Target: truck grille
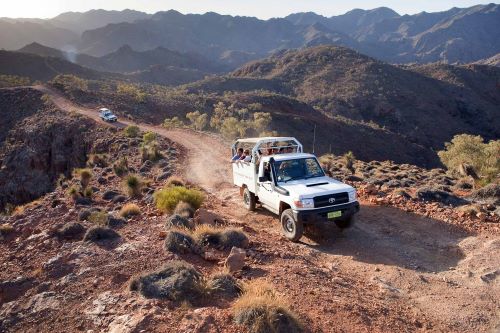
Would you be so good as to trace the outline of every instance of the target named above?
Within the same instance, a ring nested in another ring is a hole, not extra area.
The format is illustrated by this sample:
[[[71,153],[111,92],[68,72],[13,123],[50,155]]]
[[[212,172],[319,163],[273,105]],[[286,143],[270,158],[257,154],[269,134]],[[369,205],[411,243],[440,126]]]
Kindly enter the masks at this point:
[[[349,197],[347,191],[342,193],[333,194],[327,195],[314,197],[314,207],[317,208],[331,206],[346,203],[350,202],[349,201]]]

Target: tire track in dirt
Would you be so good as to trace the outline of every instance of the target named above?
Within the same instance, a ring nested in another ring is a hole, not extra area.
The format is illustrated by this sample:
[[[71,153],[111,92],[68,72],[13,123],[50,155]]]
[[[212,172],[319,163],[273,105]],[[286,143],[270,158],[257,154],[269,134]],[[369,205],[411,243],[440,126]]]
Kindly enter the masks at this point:
[[[50,96],[54,104],[63,111],[74,112],[86,116],[100,123],[121,128],[131,125],[136,125],[143,131],[150,131],[167,138],[179,145],[183,147],[186,153],[186,165],[181,166],[184,175],[187,180],[200,186],[208,192],[216,195],[220,198],[236,192],[232,185],[231,172],[229,160],[230,154],[229,144],[223,143],[220,139],[208,134],[186,129],[177,129],[169,130],[162,127],[148,124],[135,122],[125,119],[121,119],[116,123],[112,124],[103,122],[99,117],[97,110],[91,109],[74,103],[70,101],[60,93],[49,87],[40,85],[32,87]]]

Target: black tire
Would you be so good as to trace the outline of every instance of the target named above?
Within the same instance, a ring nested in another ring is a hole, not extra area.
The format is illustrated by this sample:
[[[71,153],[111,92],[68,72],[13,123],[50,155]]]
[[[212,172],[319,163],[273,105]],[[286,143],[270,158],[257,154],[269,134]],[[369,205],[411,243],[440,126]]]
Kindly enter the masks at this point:
[[[334,221],[338,228],[343,229],[351,228],[355,221],[355,217],[353,215],[347,218],[336,220]]]
[[[283,211],[280,218],[281,222],[282,230],[285,237],[293,242],[296,242],[302,237],[304,229],[302,222],[296,220],[291,209],[286,209],[288,210]]]
[[[250,192],[248,188],[245,188],[243,195],[243,200],[246,208],[250,211],[254,211],[256,206],[256,198],[254,193]]]

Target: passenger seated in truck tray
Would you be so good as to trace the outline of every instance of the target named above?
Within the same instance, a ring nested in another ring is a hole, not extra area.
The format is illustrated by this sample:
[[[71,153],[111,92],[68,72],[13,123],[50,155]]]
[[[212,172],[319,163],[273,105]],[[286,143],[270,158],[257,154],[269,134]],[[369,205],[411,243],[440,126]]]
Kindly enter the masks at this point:
[[[244,151],[243,148],[238,148],[237,153],[233,156],[231,160],[232,162],[240,160],[241,156],[242,156]]]
[[[240,158],[240,161],[246,162],[250,162],[252,157],[251,158],[250,152],[247,148],[246,150],[244,150],[243,154]]]

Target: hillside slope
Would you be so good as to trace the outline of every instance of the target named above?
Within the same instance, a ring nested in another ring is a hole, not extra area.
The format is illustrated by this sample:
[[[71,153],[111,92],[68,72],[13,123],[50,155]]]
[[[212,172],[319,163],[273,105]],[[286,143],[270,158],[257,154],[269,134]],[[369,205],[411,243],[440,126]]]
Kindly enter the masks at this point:
[[[494,120],[498,117],[500,97],[497,85],[500,74],[498,68],[483,66],[455,66],[432,65],[421,67],[414,67],[410,70],[380,62],[351,50],[343,48],[322,46],[298,51],[292,51],[281,53],[267,59],[249,64],[232,73],[231,77],[264,80],[270,81],[279,93],[286,93],[318,108],[326,115],[331,117],[339,115],[355,120],[375,123],[416,143],[437,149],[441,149],[444,142],[450,140],[453,135],[465,132],[479,134],[489,138],[499,137],[500,131],[500,124]],[[454,73],[456,80],[444,79],[440,77],[438,69],[448,73]]]

